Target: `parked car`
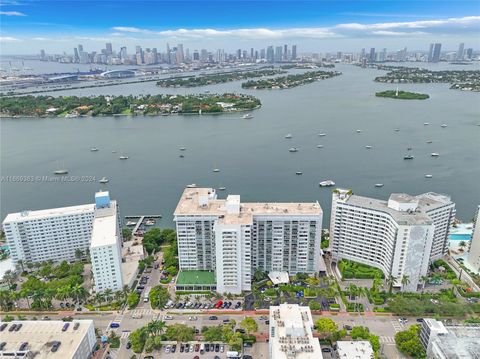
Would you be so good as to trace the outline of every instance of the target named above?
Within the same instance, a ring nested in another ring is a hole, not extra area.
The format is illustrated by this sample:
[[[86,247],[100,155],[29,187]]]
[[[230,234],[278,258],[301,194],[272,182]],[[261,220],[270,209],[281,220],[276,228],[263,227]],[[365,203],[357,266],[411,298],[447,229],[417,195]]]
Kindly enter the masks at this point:
[[[171,349],[171,352],[174,353],[176,352],[177,345],[175,344],[174,344]]]
[[[215,344],[215,349],[214,347],[215,351],[215,352],[219,352],[220,349],[219,344]]]
[[[199,352],[200,348],[200,344],[196,343],[198,344],[195,344],[194,349],[195,352]]]
[[[110,328],[119,328],[120,326],[120,324],[115,322],[113,322],[110,324]]]
[[[130,349],[131,347],[131,342],[127,342],[126,347],[126,349]]]
[[[218,317],[216,316],[211,316],[210,315],[209,320],[218,320]]]
[[[352,326],[348,325],[344,325],[343,328],[347,330],[352,330]]]
[[[167,315],[166,315],[162,318],[165,320],[173,320],[173,316]]]
[[[64,324],[62,328],[62,331],[66,331],[68,329],[69,325],[68,321],[67,323]]]

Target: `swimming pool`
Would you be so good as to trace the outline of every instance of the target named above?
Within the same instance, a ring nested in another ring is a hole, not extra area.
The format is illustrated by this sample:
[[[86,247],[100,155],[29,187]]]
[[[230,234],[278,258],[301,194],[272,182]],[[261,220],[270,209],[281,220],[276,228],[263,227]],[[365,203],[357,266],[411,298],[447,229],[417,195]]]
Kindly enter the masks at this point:
[[[450,240],[462,240],[467,241],[471,240],[471,234],[450,234],[449,237]]]

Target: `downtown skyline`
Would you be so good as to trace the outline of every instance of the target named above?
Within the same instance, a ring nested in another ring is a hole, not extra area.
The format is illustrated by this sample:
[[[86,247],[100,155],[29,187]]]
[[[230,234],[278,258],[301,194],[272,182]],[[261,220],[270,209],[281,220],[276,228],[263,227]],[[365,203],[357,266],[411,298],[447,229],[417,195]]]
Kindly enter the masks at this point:
[[[229,1],[225,2],[205,1],[194,3],[187,1],[175,2],[135,2],[123,1],[116,3],[105,1],[95,5],[88,1],[77,2],[21,1],[2,0],[0,9],[1,23],[1,54],[34,54],[43,49],[48,53],[70,52],[73,44],[83,43],[86,48],[99,49],[107,42],[118,48],[125,46],[132,48],[136,46],[160,48],[167,43],[181,43],[187,48],[222,48],[231,53],[239,48],[262,47],[267,43],[278,46],[288,43],[299,43],[303,52],[354,51],[366,47],[400,49],[406,46],[413,50],[424,50],[431,42],[441,42],[446,51],[455,51],[461,41],[473,49],[479,48],[480,12],[477,3],[470,1],[461,1],[453,6],[446,2],[425,1],[420,4],[413,2],[404,7],[390,2],[369,1],[360,3],[348,1],[333,4],[324,2],[277,2]]]

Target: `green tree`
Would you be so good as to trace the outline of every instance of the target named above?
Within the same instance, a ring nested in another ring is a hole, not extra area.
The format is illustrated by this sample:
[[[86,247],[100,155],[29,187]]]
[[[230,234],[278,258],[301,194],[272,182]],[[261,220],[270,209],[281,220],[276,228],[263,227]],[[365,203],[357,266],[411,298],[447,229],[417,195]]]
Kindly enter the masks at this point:
[[[127,294],[127,304],[129,309],[133,309],[134,308],[138,305],[140,298],[139,294],[137,292],[133,291]]]
[[[150,303],[153,309],[154,308],[163,308],[170,298],[167,288],[164,287],[160,285],[154,287],[150,290],[149,297]]]
[[[204,329],[202,329],[202,333],[204,338],[206,342],[222,341],[224,337],[223,335],[222,326],[211,326],[209,327],[204,327]]]
[[[132,230],[129,228],[123,228],[122,231],[122,236],[124,240],[124,241],[128,241],[131,240],[132,234]]]
[[[337,325],[332,319],[328,318],[319,318],[315,323],[315,327],[317,330],[317,332],[325,336],[325,337],[329,337],[333,335],[338,329]]]
[[[8,284],[9,287],[12,288],[16,281],[18,277],[18,276],[15,272],[11,270],[7,270],[4,274],[3,277],[3,281]]]
[[[145,328],[143,327],[142,327],[131,332],[130,337],[129,335],[129,340],[131,343],[133,352],[138,354],[142,352],[144,348],[146,340],[147,340],[148,334]]]
[[[389,288],[389,294],[391,294],[393,289],[393,287],[396,283],[397,281],[397,277],[393,276],[394,275],[389,275],[386,279],[386,283]]]
[[[249,317],[245,317],[240,323],[240,327],[244,329],[245,329],[246,333],[249,334],[254,333],[258,331],[258,325],[256,321],[253,318]]]
[[[407,286],[410,282],[409,276],[404,274],[401,279],[401,281],[402,287],[403,287]]]
[[[461,242],[460,240],[459,246],[462,251],[464,251],[465,247],[467,246],[466,242],[462,240]]]
[[[309,306],[312,311],[317,311],[322,309],[322,308],[321,304],[314,300],[310,300],[312,301],[309,301]]]
[[[10,290],[4,289],[0,289],[0,306],[1,310],[6,312],[7,311],[11,310],[13,307],[13,298],[12,293]]]
[[[84,256],[84,252],[79,248],[78,247],[75,251],[75,257],[77,260],[81,260]]]
[[[395,338],[395,342],[397,347],[399,351],[413,358],[425,358],[426,354],[422,344],[419,337],[420,327],[419,325],[412,325],[407,330],[396,333]]]
[[[193,340],[195,336],[195,329],[184,324],[177,323],[167,327],[165,335],[168,340],[174,340],[178,342],[186,342],[191,341]]]

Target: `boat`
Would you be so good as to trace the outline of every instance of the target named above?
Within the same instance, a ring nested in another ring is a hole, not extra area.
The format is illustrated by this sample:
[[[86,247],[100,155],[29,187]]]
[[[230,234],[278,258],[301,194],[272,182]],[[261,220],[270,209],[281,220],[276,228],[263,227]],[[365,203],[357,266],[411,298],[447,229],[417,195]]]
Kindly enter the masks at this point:
[[[186,147],[180,147],[180,151],[185,151],[186,149]]]
[[[374,185],[375,187],[379,188],[384,186],[384,184],[382,183],[378,183]]]
[[[407,147],[407,150],[410,151],[412,150],[412,147]]]
[[[446,124],[442,124],[441,126],[442,128],[446,128],[448,126]]]
[[[98,150],[98,148],[94,147],[93,147],[89,150],[92,152],[97,152]]]
[[[425,178],[431,178],[434,176],[430,174],[425,174]]]
[[[216,168],[212,171],[215,173],[221,172],[220,171],[220,169]]]
[[[295,147],[293,147],[289,149],[289,152],[298,152],[299,149]]]
[[[363,131],[361,129],[357,129],[356,131],[357,133],[361,133]]]
[[[399,132],[401,130],[397,128],[394,129],[395,132]]]
[[[429,124],[430,123],[426,122],[425,121],[424,126],[428,126]]]
[[[324,133],[319,133],[318,135],[319,137],[323,137],[327,135]]]
[[[145,221],[145,225],[147,226],[151,226],[155,225],[155,220],[153,219],[149,219]]]
[[[118,152],[115,150],[110,151],[113,153],[114,153]]]
[[[405,157],[404,155],[404,160],[410,160],[414,159],[414,156],[412,155],[406,155]]]
[[[318,145],[315,147],[319,148],[323,148],[325,146],[321,145]]]
[[[179,155],[180,158],[184,158],[185,156],[182,154]]]
[[[298,171],[297,170],[296,175],[301,175],[304,173],[300,171]]]
[[[372,146],[370,145],[365,146],[366,149],[372,149]]]
[[[254,117],[252,114],[248,113],[244,115],[243,114],[243,119],[250,119]]]
[[[123,155],[118,158],[121,160],[125,160],[129,159],[129,157],[125,155]]]
[[[320,188],[321,187],[330,187],[335,185],[335,182],[331,180],[326,180],[319,183]]]
[[[292,134],[288,133],[290,134],[285,135],[286,140],[287,139],[291,139],[292,138]]]
[[[129,221],[125,224],[128,226],[134,226],[138,223],[134,221],[133,221]]]
[[[108,183],[109,181],[110,180],[106,177],[103,177],[98,181],[103,184],[105,183]]]
[[[439,153],[434,152],[430,154],[432,155],[430,156],[434,157],[438,157],[439,155]]]
[[[430,144],[434,141],[431,140],[426,141],[427,144]]]
[[[54,174],[57,175],[63,175],[68,174],[68,169],[66,169],[64,165],[61,168],[57,163],[57,170],[54,171]]]
[[[190,184],[185,187],[187,188],[195,188],[198,186],[194,183],[192,184]]]
[[[222,186],[218,188],[219,191],[223,191],[227,189],[226,188],[225,186]]]

